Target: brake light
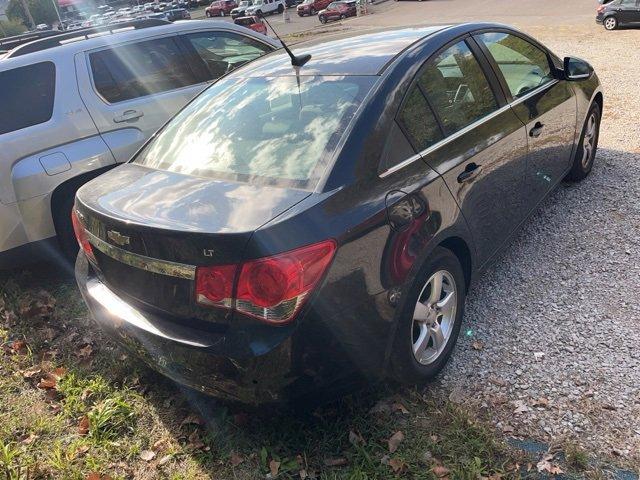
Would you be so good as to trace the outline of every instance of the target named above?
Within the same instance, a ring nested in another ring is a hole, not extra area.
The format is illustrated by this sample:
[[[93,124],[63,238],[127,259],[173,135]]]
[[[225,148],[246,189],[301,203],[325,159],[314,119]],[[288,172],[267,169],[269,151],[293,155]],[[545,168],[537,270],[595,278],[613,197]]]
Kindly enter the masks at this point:
[[[237,269],[237,265],[225,265],[227,266],[199,267],[196,274],[196,298],[198,303],[208,306],[232,307],[232,297],[234,280]]]
[[[597,7],[597,13],[602,13],[605,9],[606,8],[605,5],[601,5]]]
[[[95,256],[85,228],[78,216],[77,212],[75,208],[72,209],[71,218],[73,227],[76,238],[80,247],[84,252],[87,256],[87,257],[95,262]]]
[[[232,265],[207,267],[199,267],[196,272],[196,300],[200,305],[233,308],[242,313],[272,324],[284,324],[290,322],[300,310],[324,274],[335,253],[336,245],[332,239],[270,257],[249,261],[239,266]],[[234,299],[233,295],[233,286],[237,270],[239,271]]]

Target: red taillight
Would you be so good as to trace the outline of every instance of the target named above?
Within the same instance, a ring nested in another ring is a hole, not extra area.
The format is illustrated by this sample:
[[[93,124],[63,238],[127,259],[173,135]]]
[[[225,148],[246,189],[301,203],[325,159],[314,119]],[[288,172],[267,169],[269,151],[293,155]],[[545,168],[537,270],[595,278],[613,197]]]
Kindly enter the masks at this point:
[[[202,267],[197,268],[196,281],[196,298],[198,303],[209,306],[232,307],[232,297],[234,280],[237,267],[236,265],[226,265],[224,266]]]
[[[605,5],[601,5],[597,7],[597,13],[601,13],[605,10],[606,6]]]
[[[274,256],[247,262],[239,267],[233,265],[229,266],[199,267],[196,273],[196,301],[203,305],[233,308],[244,314],[255,317],[272,324],[283,324],[291,321],[300,310],[314,288],[318,283],[332,260],[336,247],[334,240],[329,240]],[[235,298],[233,298],[233,283],[237,268],[241,270],[238,277]]]
[[[74,231],[77,240],[80,247],[84,252],[90,259],[95,261],[93,250],[84,226],[80,220],[75,209],[76,208],[72,209],[71,218]]]

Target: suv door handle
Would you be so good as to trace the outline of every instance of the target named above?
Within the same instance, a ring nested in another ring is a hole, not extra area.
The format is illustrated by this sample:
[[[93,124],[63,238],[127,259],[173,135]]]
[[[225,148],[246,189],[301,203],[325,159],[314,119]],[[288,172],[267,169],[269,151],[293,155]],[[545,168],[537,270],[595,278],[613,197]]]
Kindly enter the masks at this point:
[[[544,126],[541,122],[537,122],[534,126],[529,132],[530,137],[539,137],[542,133]]]
[[[472,162],[472,163],[467,164],[464,171],[458,175],[457,179],[458,183],[463,183],[472,179],[477,176],[481,172],[482,166]]]
[[[122,115],[114,117],[113,120],[114,122],[119,123],[135,120],[143,116],[145,114],[141,111],[131,110],[126,110]]]

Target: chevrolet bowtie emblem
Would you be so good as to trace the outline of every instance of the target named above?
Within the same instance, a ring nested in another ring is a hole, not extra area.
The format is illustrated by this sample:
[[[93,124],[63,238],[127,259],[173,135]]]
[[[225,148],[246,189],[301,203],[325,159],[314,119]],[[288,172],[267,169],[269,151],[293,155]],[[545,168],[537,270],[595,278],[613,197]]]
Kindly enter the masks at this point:
[[[113,230],[109,230],[108,232],[107,230],[107,237],[114,243],[120,246],[122,246],[130,244],[130,237],[125,235],[123,235],[119,232]]]

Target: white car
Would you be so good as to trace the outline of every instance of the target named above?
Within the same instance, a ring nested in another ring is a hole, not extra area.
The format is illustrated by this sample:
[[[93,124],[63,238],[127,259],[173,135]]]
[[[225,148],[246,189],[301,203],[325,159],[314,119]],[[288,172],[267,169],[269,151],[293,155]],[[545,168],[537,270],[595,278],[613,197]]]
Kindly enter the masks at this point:
[[[19,46],[0,59],[0,192],[0,268],[13,268],[27,261],[43,258],[60,258],[55,246],[71,257],[77,248],[70,220],[75,191],[84,183],[116,165],[129,160],[151,135],[188,102],[221,75],[251,60],[281,47],[280,43],[263,35],[232,23],[213,21],[182,21],[171,24],[160,20],[142,20],[109,33],[108,27],[95,29],[105,34],[87,37],[84,32],[65,32]]]
[[[266,14],[281,13],[285,10],[286,6],[284,0],[255,0],[252,6],[248,7],[245,11],[245,15],[248,16]]]

